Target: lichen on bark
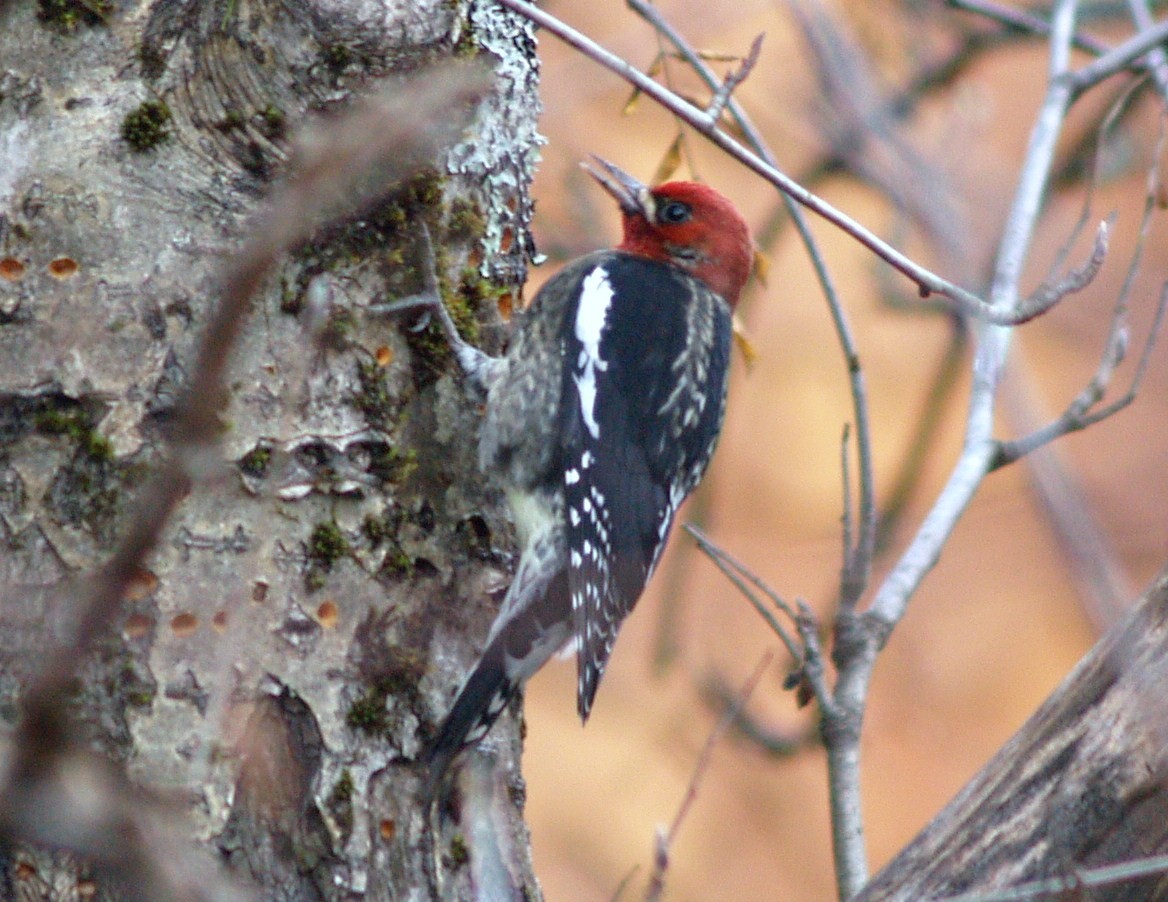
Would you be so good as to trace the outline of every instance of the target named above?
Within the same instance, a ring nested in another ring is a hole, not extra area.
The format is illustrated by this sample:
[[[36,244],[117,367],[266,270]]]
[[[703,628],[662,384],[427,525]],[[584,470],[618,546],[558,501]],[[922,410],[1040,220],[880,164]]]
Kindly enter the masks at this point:
[[[477,410],[449,364],[373,308],[383,300],[418,290],[416,226],[424,220],[438,244],[444,292],[490,351],[506,344],[499,299],[518,295],[531,249],[527,187],[538,154],[536,64],[530,25],[490,3],[158,0],[115,7],[101,26],[60,32],[20,3],[0,8],[0,547],[4,630],[0,642],[0,729],[11,730],[40,648],[67,626],[71,589],[109,555],[143,480],[164,448],[201,329],[213,309],[222,262],[244,239],[250,216],[282,179],[293,137],[310,115],[337,115],[353,97],[453,56],[490,59],[496,80],[466,137],[397,188],[370,187],[383,200],[297,249],[258,295],[234,358],[221,413],[221,465],[214,478],[192,485],[101,654],[77,669],[91,690],[84,735],[126,765],[136,784],[188,798],[189,835],[251,882],[297,898],[426,898],[437,880],[455,896],[472,893],[466,867],[437,878],[419,839],[431,825],[415,803],[413,761],[490,618],[491,598],[507,580],[509,528],[498,497],[476,471]],[[91,877],[83,861],[16,846],[9,855],[76,880]],[[166,109],[165,140],[146,141],[135,112]],[[538,893],[525,850],[516,851],[517,879],[529,894]],[[515,768],[517,730],[497,746],[504,762]]]

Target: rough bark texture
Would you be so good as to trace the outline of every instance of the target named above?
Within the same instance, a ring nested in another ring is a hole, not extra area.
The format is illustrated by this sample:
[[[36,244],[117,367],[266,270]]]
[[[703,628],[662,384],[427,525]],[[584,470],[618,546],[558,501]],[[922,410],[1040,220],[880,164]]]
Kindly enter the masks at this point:
[[[1003,889],[1032,880],[1071,875],[1078,869],[1108,865],[1168,852],[1168,794],[1164,782],[1168,760],[1168,711],[1163,700],[1168,671],[1168,576],[1165,572],[1148,591],[1126,623],[1101,640],[1034,715],[967,786],[858,896],[864,900],[891,899],[918,900]],[[1155,876],[1089,890],[1090,899],[1156,899],[1168,896],[1163,876]]]
[[[63,2],[0,6],[0,671],[0,731],[9,732],[47,642],[68,632],[71,591],[107,557],[158,454],[202,324],[215,301],[215,275],[286,159],[289,138],[308,114],[342,107],[351,96],[453,55],[489,57],[497,79],[467,138],[361,216],[327,230],[293,254],[257,300],[232,368],[221,447],[230,467],[192,488],[95,659],[79,662],[74,711],[86,742],[125,766],[135,782],[183,800],[193,836],[269,899],[467,897],[492,874],[516,896],[537,896],[521,813],[517,722],[507,717],[494,734],[501,765],[490,779],[492,829],[486,836],[418,805],[414,758],[454,692],[508,578],[510,537],[500,501],[476,472],[477,413],[433,331],[412,333],[368,307],[421,289],[417,224],[425,222],[435,239],[443,293],[462,329],[490,351],[506,340],[500,311],[519,290],[530,246],[526,189],[538,148],[535,45],[529,25],[488,3],[350,0],[164,0],[83,5]],[[88,866],[60,852],[20,845],[0,851],[0,896],[88,892]],[[98,875],[97,892],[118,895]]]

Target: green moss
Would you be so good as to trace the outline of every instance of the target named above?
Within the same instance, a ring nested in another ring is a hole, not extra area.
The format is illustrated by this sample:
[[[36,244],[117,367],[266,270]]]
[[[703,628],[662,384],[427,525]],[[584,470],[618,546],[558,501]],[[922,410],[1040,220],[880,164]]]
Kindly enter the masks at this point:
[[[452,202],[447,222],[448,235],[452,240],[465,241],[480,237],[486,229],[485,217],[476,203],[464,198],[457,198]]]
[[[346,803],[351,800],[355,790],[355,784],[351,773],[347,768],[342,770],[341,774],[334,786],[330,795],[330,800],[335,803]]]
[[[38,411],[34,416],[34,426],[41,434],[67,437],[76,443],[80,451],[93,460],[100,462],[111,462],[115,456],[112,443],[93,428],[90,417],[80,408],[65,408],[49,407]]]
[[[246,122],[246,118],[241,110],[237,108],[229,108],[225,113],[222,119],[215,123],[215,128],[221,131],[226,132],[237,130],[242,128]]]
[[[393,534],[389,519],[389,512],[380,517],[369,513],[363,520],[361,530],[372,548],[376,548],[387,538]]]
[[[307,568],[305,574],[305,582],[307,590],[314,591],[324,586],[326,575],[331,572],[335,563],[350,554],[351,546],[335,521],[326,521],[316,525],[309,537],[307,544]]]
[[[395,540],[392,548],[387,552],[383,560],[380,572],[381,575],[390,579],[407,579],[413,575],[414,569],[413,560]]]
[[[469,850],[464,837],[460,833],[454,835],[451,839],[449,849],[450,861],[454,867],[460,868],[466,865],[470,859]]]
[[[392,423],[395,405],[394,400],[389,390],[385,369],[372,359],[357,362],[357,378],[360,389],[348,398],[349,403],[361,413],[371,425],[387,427]]]
[[[110,0],[38,0],[38,19],[47,26],[61,32],[72,32],[81,24],[89,26],[108,25],[113,6]]]
[[[260,443],[241,457],[238,461],[238,465],[243,473],[254,478],[261,479],[266,476],[271,461],[272,449],[264,444]]]
[[[298,315],[303,308],[304,304],[303,298],[304,294],[303,289],[297,282],[285,279],[282,283],[279,306],[280,312],[294,316]]]
[[[144,42],[139,45],[137,54],[139,65],[145,78],[152,80],[157,79],[165,69],[165,61],[157,46],[151,43]]]
[[[321,333],[321,339],[325,345],[336,350],[341,350],[348,346],[356,331],[358,325],[356,316],[351,309],[334,305],[330,311]]]
[[[374,453],[370,462],[369,472],[385,483],[399,483],[411,476],[418,466],[418,460],[416,450],[411,448],[401,450],[393,446],[387,445]]]
[[[334,74],[340,74],[348,65],[354,61],[355,56],[351,48],[341,43],[334,43],[321,48],[320,57],[325,66]]]
[[[169,139],[170,135],[169,127],[172,117],[169,107],[161,100],[145,101],[125,116],[122,123],[121,136],[135,152],[144,152],[154,148]]]
[[[351,730],[367,733],[378,733],[386,727],[386,694],[375,687],[368,690],[365,695],[353,702],[347,711],[345,716],[346,724]]]
[[[421,170],[406,183],[406,203],[414,208],[420,206],[434,208],[442,203],[444,192],[444,181],[440,173],[435,168],[426,168]]]
[[[338,560],[349,554],[350,550],[349,543],[335,521],[327,521],[317,524],[310,536],[308,547],[310,557],[324,566],[328,569]]]
[[[467,341],[473,344],[477,343],[480,337],[480,327],[476,312],[478,299],[475,295],[467,293],[461,289],[456,293],[445,295],[443,299],[449,313],[460,335]]]
[[[128,704],[134,707],[145,708],[149,708],[152,704],[156,694],[154,691],[144,690],[126,693],[125,697]]]
[[[458,39],[453,48],[453,53],[455,57],[466,59],[472,59],[477,57],[481,52],[482,48],[471,29],[464,27]]]
[[[286,132],[286,116],[283,110],[270,102],[265,108],[259,111],[260,127],[264,135],[270,139],[275,140],[285,137]]]
[[[326,804],[335,823],[341,832],[342,842],[346,842],[352,831],[354,818],[352,801],[356,790],[354,781],[351,772],[346,768],[341,773],[329,794]]]

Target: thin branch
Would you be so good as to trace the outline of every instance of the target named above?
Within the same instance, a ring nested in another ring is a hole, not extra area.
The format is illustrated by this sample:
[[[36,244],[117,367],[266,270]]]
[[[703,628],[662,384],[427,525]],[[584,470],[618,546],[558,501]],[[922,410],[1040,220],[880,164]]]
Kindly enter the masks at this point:
[[[1077,96],[1105,79],[1131,67],[1136,60],[1168,40],[1168,19],[1149,27],[1103,55],[1093,62],[1072,73],[1069,77],[1074,96]]]
[[[1145,199],[1136,248],[1117,298],[1111,321],[1111,326],[1097,370],[1088,384],[1056,420],[1020,439],[1000,443],[993,467],[1005,466],[1061,436],[1080,430],[1115,414],[1133,401],[1141,385],[1162,324],[1168,293],[1168,284],[1161,292],[1159,303],[1140,358],[1126,393],[1112,403],[1092,412],[1092,408],[1102,399],[1114,375],[1115,370],[1125,357],[1129,340],[1127,317],[1129,302],[1147,242],[1152,217],[1156,209],[1161,189],[1161,161],[1168,135],[1166,116],[1162,115],[1152,162],[1148,169]]]
[[[752,42],[749,52],[738,68],[728,74],[716,91],[710,103],[706,109],[706,113],[712,123],[720,121],[723,112],[731,97],[733,91],[745,80],[756,65],[759,59],[764,35],[760,33]]]
[[[998,325],[1014,325],[1019,321],[1016,311],[997,305],[991,305],[971,292],[931,272],[885,242],[874,233],[797,183],[774,166],[718,128],[718,121],[710,119],[706,112],[666,89],[624,60],[548,13],[522,0],[497,0],[503,5],[524,16],[635,86],[663,107],[683,120],[717,146],[800,204],[818,214],[867,247],[875,254],[916,283],[922,298],[935,294],[946,298],[965,314]]]
[[[664,878],[668,867],[670,848],[697,795],[701,780],[709,767],[714,748],[734,722],[736,714],[744,708],[773,658],[769,651],[762,658],[739,692],[737,700],[723,715],[708,736],[696,763],[684,797],[668,830],[658,832],[655,845],[654,867],[645,896],[646,902],[655,902],[660,899],[664,889]]]
[[[947,0],[950,7],[976,14],[1004,25],[1018,32],[1031,34],[1042,37],[1048,36],[1051,31],[1051,25],[1049,21],[1028,12],[996,3],[991,0]],[[1100,56],[1107,54],[1111,48],[1104,43],[1090,36],[1076,32],[1072,37],[1073,47]]]
[[[1105,354],[1096,375],[1059,418],[1021,439],[1001,443],[991,466],[995,469],[1008,465],[1058,438],[1084,429],[1114,415],[1128,406],[1135,400],[1142,385],[1168,306],[1168,282],[1162,288],[1151,328],[1127,391],[1113,402],[1093,411],[1089,411],[1100,398],[1110,380],[1115,361],[1111,355]]]
[[[1105,261],[1109,245],[1110,231],[1115,219],[1114,213],[1098,225],[1091,256],[1077,268],[1055,282],[1045,282],[1028,297],[1022,300],[1018,305],[1019,312],[1024,315],[1033,310],[1038,311],[1019,322],[1025,322],[1050,308],[1068,294],[1076,293],[1087,287],[1094,279]]]
[[[1072,874],[1032,881],[1002,891],[977,892],[947,897],[936,902],[1026,902],[1030,900],[1057,898],[1078,898],[1084,888],[1112,886],[1145,877],[1149,877],[1168,873],[1168,856],[1161,855],[1076,871]]]
[[[718,674],[711,674],[701,681],[701,693],[704,699],[719,712],[733,714],[732,728],[747,741],[768,755],[782,758],[791,757],[807,747],[818,743],[818,732],[812,728],[804,728],[794,732],[782,732],[773,727],[762,724],[737,703],[737,691]]]
[[[748,569],[710,539],[700,528],[693,524],[685,524],[684,528],[696,541],[700,550],[708,556],[718,568],[747,599],[781,640],[794,660],[799,661],[803,658],[801,647],[789,631],[755,594],[752,584],[767,594],[775,605],[794,622],[798,619],[795,611]]]
[[[835,660],[838,671],[834,700],[848,716],[834,726],[840,734],[827,737],[837,878],[841,897],[850,898],[867,882],[867,862],[861,806],[859,763],[859,728],[878,651],[907,609],[908,601],[937,560],[942,548],[988,471],[997,447],[992,438],[996,394],[1012,330],[992,326],[979,329],[963,450],[947,482],[906,550],[878,589],[867,611],[856,621],[844,617],[837,621]],[[1067,76],[1075,18],[1075,0],[1061,0],[1054,9],[1047,91],[1036,120],[997,258],[990,299],[995,310],[1018,310],[1018,282],[1030,246],[1049,175],[1051,162],[1072,94]]]
[[[840,591],[841,603],[847,606],[856,604],[867,585],[874,553],[877,522],[872,457],[872,447],[866,383],[855,340],[841,300],[823,256],[802,212],[786,194],[780,194],[805,247],[827,301],[832,320],[846,363],[856,428],[856,451],[859,464],[859,525],[855,546],[846,545],[844,551],[846,564]],[[643,0],[627,0],[629,6],[672,43],[685,60],[713,91],[720,85],[716,76],[699,54],[653,4]],[[755,151],[770,165],[775,165],[775,159],[764,139],[739,103],[731,96],[728,101],[728,109],[733,120]]]
[[[1168,56],[1162,46],[1156,46],[1147,55],[1147,66],[1158,89],[1162,99],[1168,101]],[[1148,5],[1147,0],[1128,0],[1128,4],[1135,26],[1141,31],[1148,31],[1154,27],[1155,23]]]
[[[905,553],[878,590],[866,615],[889,629],[903,617],[908,599],[935,562],[942,546],[989,469],[997,451],[993,438],[994,400],[1009,342],[1010,329],[989,328],[982,331],[975,355],[974,378],[968,410],[964,448],[951,476]],[[1058,138],[1071,97],[1066,78],[1075,8],[1074,0],[1061,0],[1055,11],[1048,90],[1037,117],[998,255],[991,296],[996,306],[1011,308],[1017,307],[1018,283],[1035,227]]]
[[[852,569],[854,553],[853,546],[854,520],[851,487],[849,444],[850,430],[846,423],[842,431],[840,446],[840,460],[842,491],[842,509],[841,520],[842,542],[844,554],[841,582],[846,582]]]

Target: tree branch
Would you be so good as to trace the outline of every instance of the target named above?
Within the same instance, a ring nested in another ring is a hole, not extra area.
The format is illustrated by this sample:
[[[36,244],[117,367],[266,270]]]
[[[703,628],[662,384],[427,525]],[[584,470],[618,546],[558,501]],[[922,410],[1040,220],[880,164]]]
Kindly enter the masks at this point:
[[[521,0],[497,0],[503,5],[523,15],[600,64],[614,72],[699,132],[714,144],[797,202],[821,216],[867,247],[875,254],[917,284],[920,296],[940,295],[966,314],[997,325],[1013,325],[1019,323],[1018,312],[985,301],[969,291],[940,277],[889,245],[871,231],[816,195],[801,186],[761,157],[718,128],[718,121],[710,119],[707,113],[665,88],[625,61],[550,14]]]

